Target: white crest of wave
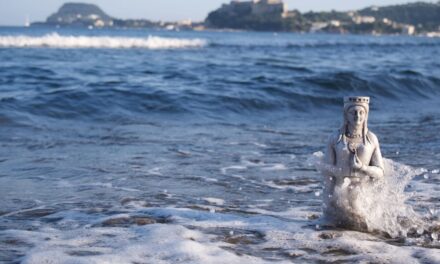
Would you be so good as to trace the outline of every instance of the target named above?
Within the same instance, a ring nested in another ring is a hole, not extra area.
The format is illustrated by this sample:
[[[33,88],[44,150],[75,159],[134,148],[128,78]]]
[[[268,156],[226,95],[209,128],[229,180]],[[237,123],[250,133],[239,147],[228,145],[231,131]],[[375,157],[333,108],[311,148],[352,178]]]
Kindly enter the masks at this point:
[[[109,48],[114,49],[118,48],[123,49],[135,48],[156,49],[168,49],[191,48],[196,48],[205,46],[208,42],[203,39],[199,39],[163,38],[165,37],[150,36],[143,38],[104,36],[63,36],[56,33],[53,33],[42,36],[28,36],[24,35],[14,36],[0,36],[0,47],[19,47],[23,48],[30,47],[70,48]]]

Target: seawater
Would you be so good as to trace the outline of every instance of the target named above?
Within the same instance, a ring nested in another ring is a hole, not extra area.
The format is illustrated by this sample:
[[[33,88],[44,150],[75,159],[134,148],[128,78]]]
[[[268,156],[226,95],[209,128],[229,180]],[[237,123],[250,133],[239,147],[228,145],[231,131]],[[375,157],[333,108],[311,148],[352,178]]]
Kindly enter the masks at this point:
[[[376,262],[383,263],[440,263],[440,245],[435,224],[439,217],[440,145],[440,39],[419,37],[391,36],[311,35],[281,33],[221,32],[177,32],[146,30],[95,30],[40,28],[4,28],[0,32],[0,260],[6,263],[286,263]],[[392,221],[381,223],[381,215],[388,208],[374,207],[379,217],[369,219],[374,227],[386,233],[381,233],[331,228],[321,225],[323,195],[322,176],[308,163],[313,154],[324,150],[328,135],[338,128],[342,119],[342,97],[348,95],[366,95],[372,98],[369,126],[380,139],[383,154],[396,177],[388,179],[388,185],[396,194],[384,198],[383,205],[401,205],[399,215],[421,219],[429,225],[429,232],[401,233]]]

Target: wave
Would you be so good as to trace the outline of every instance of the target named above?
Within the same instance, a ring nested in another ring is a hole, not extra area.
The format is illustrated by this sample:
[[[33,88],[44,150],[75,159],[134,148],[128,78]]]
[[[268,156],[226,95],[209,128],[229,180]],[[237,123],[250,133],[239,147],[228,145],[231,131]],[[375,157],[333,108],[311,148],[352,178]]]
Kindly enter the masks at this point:
[[[106,36],[63,36],[56,33],[52,33],[41,36],[27,36],[23,35],[15,36],[0,36],[0,47],[14,47],[21,48],[38,47],[61,48],[98,48],[121,49],[139,48],[150,49],[168,49],[191,48],[199,48],[207,45],[207,41],[203,39],[198,39],[166,38],[154,36],[149,36],[145,38],[114,37]]]
[[[266,78],[249,78],[242,83],[236,82],[232,84],[233,78],[225,78],[222,88],[223,92],[217,92],[209,89],[201,90],[191,87],[186,87],[181,90],[155,88],[151,87],[135,86],[122,82],[105,81],[89,83],[86,87],[78,88],[75,80],[64,80],[57,77],[49,77],[43,80],[37,74],[35,78],[23,77],[36,80],[29,82],[33,86],[37,84],[46,86],[45,91],[36,92],[31,88],[19,96],[12,92],[0,99],[1,103],[0,108],[8,118],[11,114],[17,114],[17,110],[22,113],[65,119],[77,118],[106,119],[122,118],[128,116],[144,116],[152,113],[165,114],[190,114],[214,116],[222,116],[227,113],[242,115],[250,115],[266,112],[299,112],[306,113],[320,108],[339,107],[341,98],[348,94],[365,94],[374,98],[374,106],[384,110],[395,105],[399,105],[403,102],[409,107],[418,107],[420,100],[432,99],[437,98],[440,93],[437,88],[440,83],[440,79],[417,72],[400,71],[390,75],[367,76],[353,72],[336,72],[297,78],[288,82],[276,79],[272,80],[269,85]],[[9,119],[2,120],[0,116],[0,120],[7,123]],[[20,73],[14,73],[21,77]]]

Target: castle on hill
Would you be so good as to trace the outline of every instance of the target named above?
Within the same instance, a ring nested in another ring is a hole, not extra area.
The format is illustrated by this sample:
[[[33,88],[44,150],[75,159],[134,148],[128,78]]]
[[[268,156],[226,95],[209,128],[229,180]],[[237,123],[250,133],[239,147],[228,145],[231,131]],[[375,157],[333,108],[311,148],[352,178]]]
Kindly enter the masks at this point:
[[[284,23],[284,19],[296,15],[293,13],[289,13],[286,4],[284,4],[282,0],[263,0],[241,1],[234,0],[227,4],[223,4],[220,8],[209,13],[205,21],[205,25],[209,28],[220,28],[237,29],[241,30],[244,29],[263,31],[285,31],[285,28],[288,23]]]
[[[229,13],[239,13],[249,15],[261,16],[262,15],[267,15],[286,16],[288,8],[286,4],[284,4],[282,0],[260,0],[244,1],[234,0],[227,4],[223,4],[219,11]]]

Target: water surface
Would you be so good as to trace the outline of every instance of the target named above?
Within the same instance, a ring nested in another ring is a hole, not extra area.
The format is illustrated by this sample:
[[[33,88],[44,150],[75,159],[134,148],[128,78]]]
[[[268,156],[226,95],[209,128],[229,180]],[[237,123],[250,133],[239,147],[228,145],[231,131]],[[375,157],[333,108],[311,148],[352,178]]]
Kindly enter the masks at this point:
[[[379,136],[384,157],[422,171],[406,187],[408,202],[421,217],[435,221],[439,218],[440,120],[440,39],[396,36],[355,36],[311,35],[235,32],[177,32],[134,30],[103,30],[0,28],[0,259],[5,263],[69,263],[208,263],[265,263],[269,262],[320,263],[346,262],[421,263],[440,262],[439,242],[435,235],[396,239],[381,235],[338,229],[322,229],[315,220],[321,216],[322,196],[321,176],[307,161],[313,153],[324,150],[328,135],[339,127],[342,117],[342,97],[346,95],[366,95],[372,98],[369,127]]]

